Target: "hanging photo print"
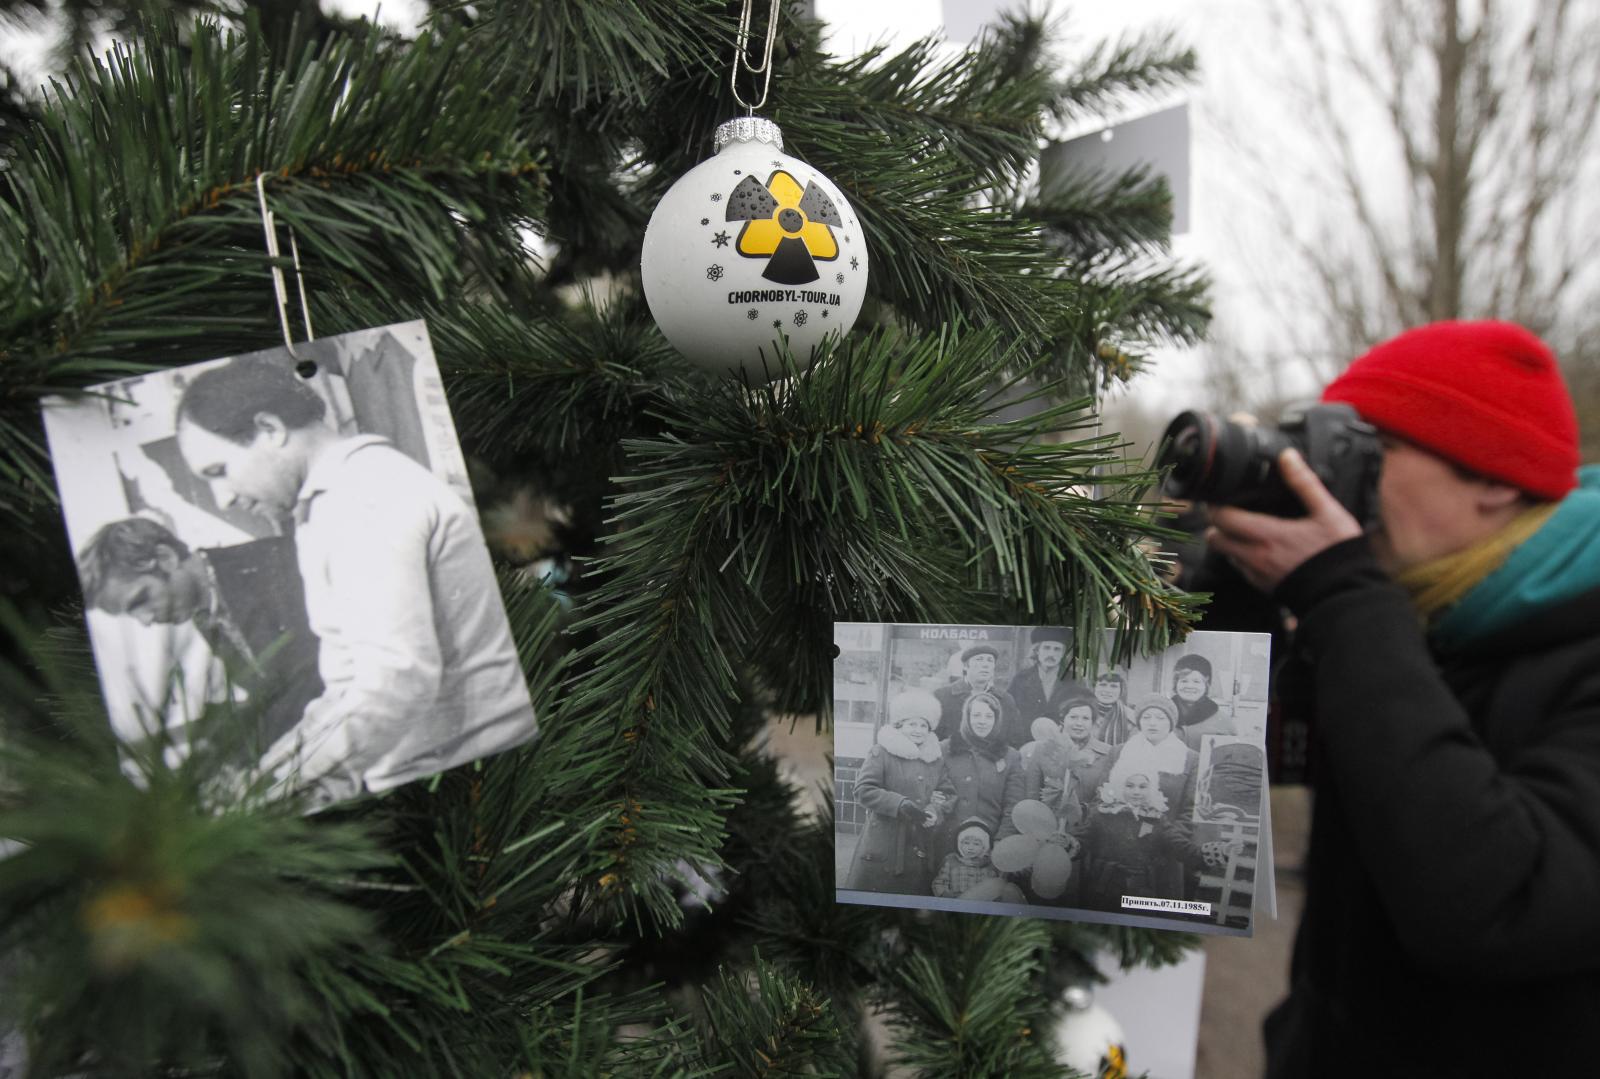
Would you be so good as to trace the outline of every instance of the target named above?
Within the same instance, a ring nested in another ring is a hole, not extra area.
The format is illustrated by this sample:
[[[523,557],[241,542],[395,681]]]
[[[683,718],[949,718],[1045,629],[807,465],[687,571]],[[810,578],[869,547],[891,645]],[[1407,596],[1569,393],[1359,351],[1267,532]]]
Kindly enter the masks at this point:
[[[238,790],[254,782],[275,793],[305,791],[314,807],[388,788],[526,742],[536,725],[425,326],[418,320],[102,384],[78,398],[46,400],[45,420],[68,532],[78,564],[93,649],[112,725],[123,743],[160,751],[171,761],[207,753]]]
[[[1269,636],[1201,631],[1166,652],[1084,671],[1076,662],[1072,630],[1056,627],[835,623],[836,896],[842,902],[975,913],[1022,915],[1249,936],[1257,903],[1271,905],[1270,829],[1265,820],[1265,753]],[[1116,654],[1109,630],[1098,655]]]

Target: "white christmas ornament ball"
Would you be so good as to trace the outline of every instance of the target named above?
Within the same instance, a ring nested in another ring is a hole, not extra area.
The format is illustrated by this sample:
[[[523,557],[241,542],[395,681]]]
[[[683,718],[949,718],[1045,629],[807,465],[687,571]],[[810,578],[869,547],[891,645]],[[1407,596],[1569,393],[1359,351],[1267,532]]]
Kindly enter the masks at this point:
[[[1123,1030],[1116,1019],[1100,1005],[1090,1002],[1085,1006],[1073,1007],[1057,1027],[1055,1033],[1055,1056],[1057,1062],[1094,1079],[1125,1079],[1129,1075]],[[1069,989],[1069,1004],[1073,1000]]]
[[[769,373],[776,373],[775,353],[780,341],[803,363],[827,335],[847,333],[859,313],[867,284],[868,258],[861,225],[846,198],[828,178],[801,160],[782,154],[782,134],[773,122],[747,116],[720,125],[715,136],[717,152],[678,180],[655,207],[643,239],[641,269],[647,304],[662,333],[687,359],[709,369],[763,377],[763,357]]]

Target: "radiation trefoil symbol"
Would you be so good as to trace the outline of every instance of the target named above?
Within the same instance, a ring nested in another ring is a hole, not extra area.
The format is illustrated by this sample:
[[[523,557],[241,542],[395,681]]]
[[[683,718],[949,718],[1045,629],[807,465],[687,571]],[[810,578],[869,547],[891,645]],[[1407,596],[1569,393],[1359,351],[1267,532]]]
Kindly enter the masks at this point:
[[[832,261],[839,256],[839,247],[832,230],[844,224],[834,203],[813,180],[803,188],[786,170],[773,171],[765,186],[753,176],[746,176],[734,189],[728,201],[725,220],[745,222],[734,248],[744,257],[770,259],[761,276],[778,283],[799,285],[820,279],[815,261]]]

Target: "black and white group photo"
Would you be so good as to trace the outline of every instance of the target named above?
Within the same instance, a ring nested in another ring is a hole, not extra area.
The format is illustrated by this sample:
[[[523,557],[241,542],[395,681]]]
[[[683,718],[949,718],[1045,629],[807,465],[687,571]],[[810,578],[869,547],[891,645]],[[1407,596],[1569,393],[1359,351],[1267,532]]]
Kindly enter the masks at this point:
[[[840,901],[981,913],[1020,914],[1247,935],[1252,928],[1257,886],[1269,887],[1270,856],[1262,851],[1269,636],[1197,631],[1179,646],[1122,665],[1103,659],[1087,671],[1078,661],[1071,629],[1057,627],[836,623],[834,680],[836,877]],[[1115,656],[1115,636],[1108,630],[1097,656]]]
[[[261,778],[269,792],[306,791],[315,806],[385,789],[525,742],[537,732],[535,718],[468,483],[466,468],[424,323],[412,321],[121,380],[45,402],[45,421],[111,725],[124,743],[156,745],[171,758],[205,750],[240,776]]]

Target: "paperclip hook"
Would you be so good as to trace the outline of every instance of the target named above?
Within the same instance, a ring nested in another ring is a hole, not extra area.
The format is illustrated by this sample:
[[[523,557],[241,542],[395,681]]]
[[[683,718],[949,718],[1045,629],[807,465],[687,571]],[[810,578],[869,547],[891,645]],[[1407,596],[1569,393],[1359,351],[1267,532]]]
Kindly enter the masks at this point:
[[[282,256],[276,230],[276,219],[267,202],[264,187],[265,173],[259,173],[256,180],[259,207],[262,218],[267,253],[272,260],[271,270],[278,316],[285,347],[291,357],[299,360],[290,332],[288,313],[288,292],[281,264]],[[296,276],[298,295],[308,342],[315,339],[310,317],[309,307],[297,244],[292,226],[289,230],[293,268]],[[316,372],[312,361],[305,361],[296,368],[305,378]]]

